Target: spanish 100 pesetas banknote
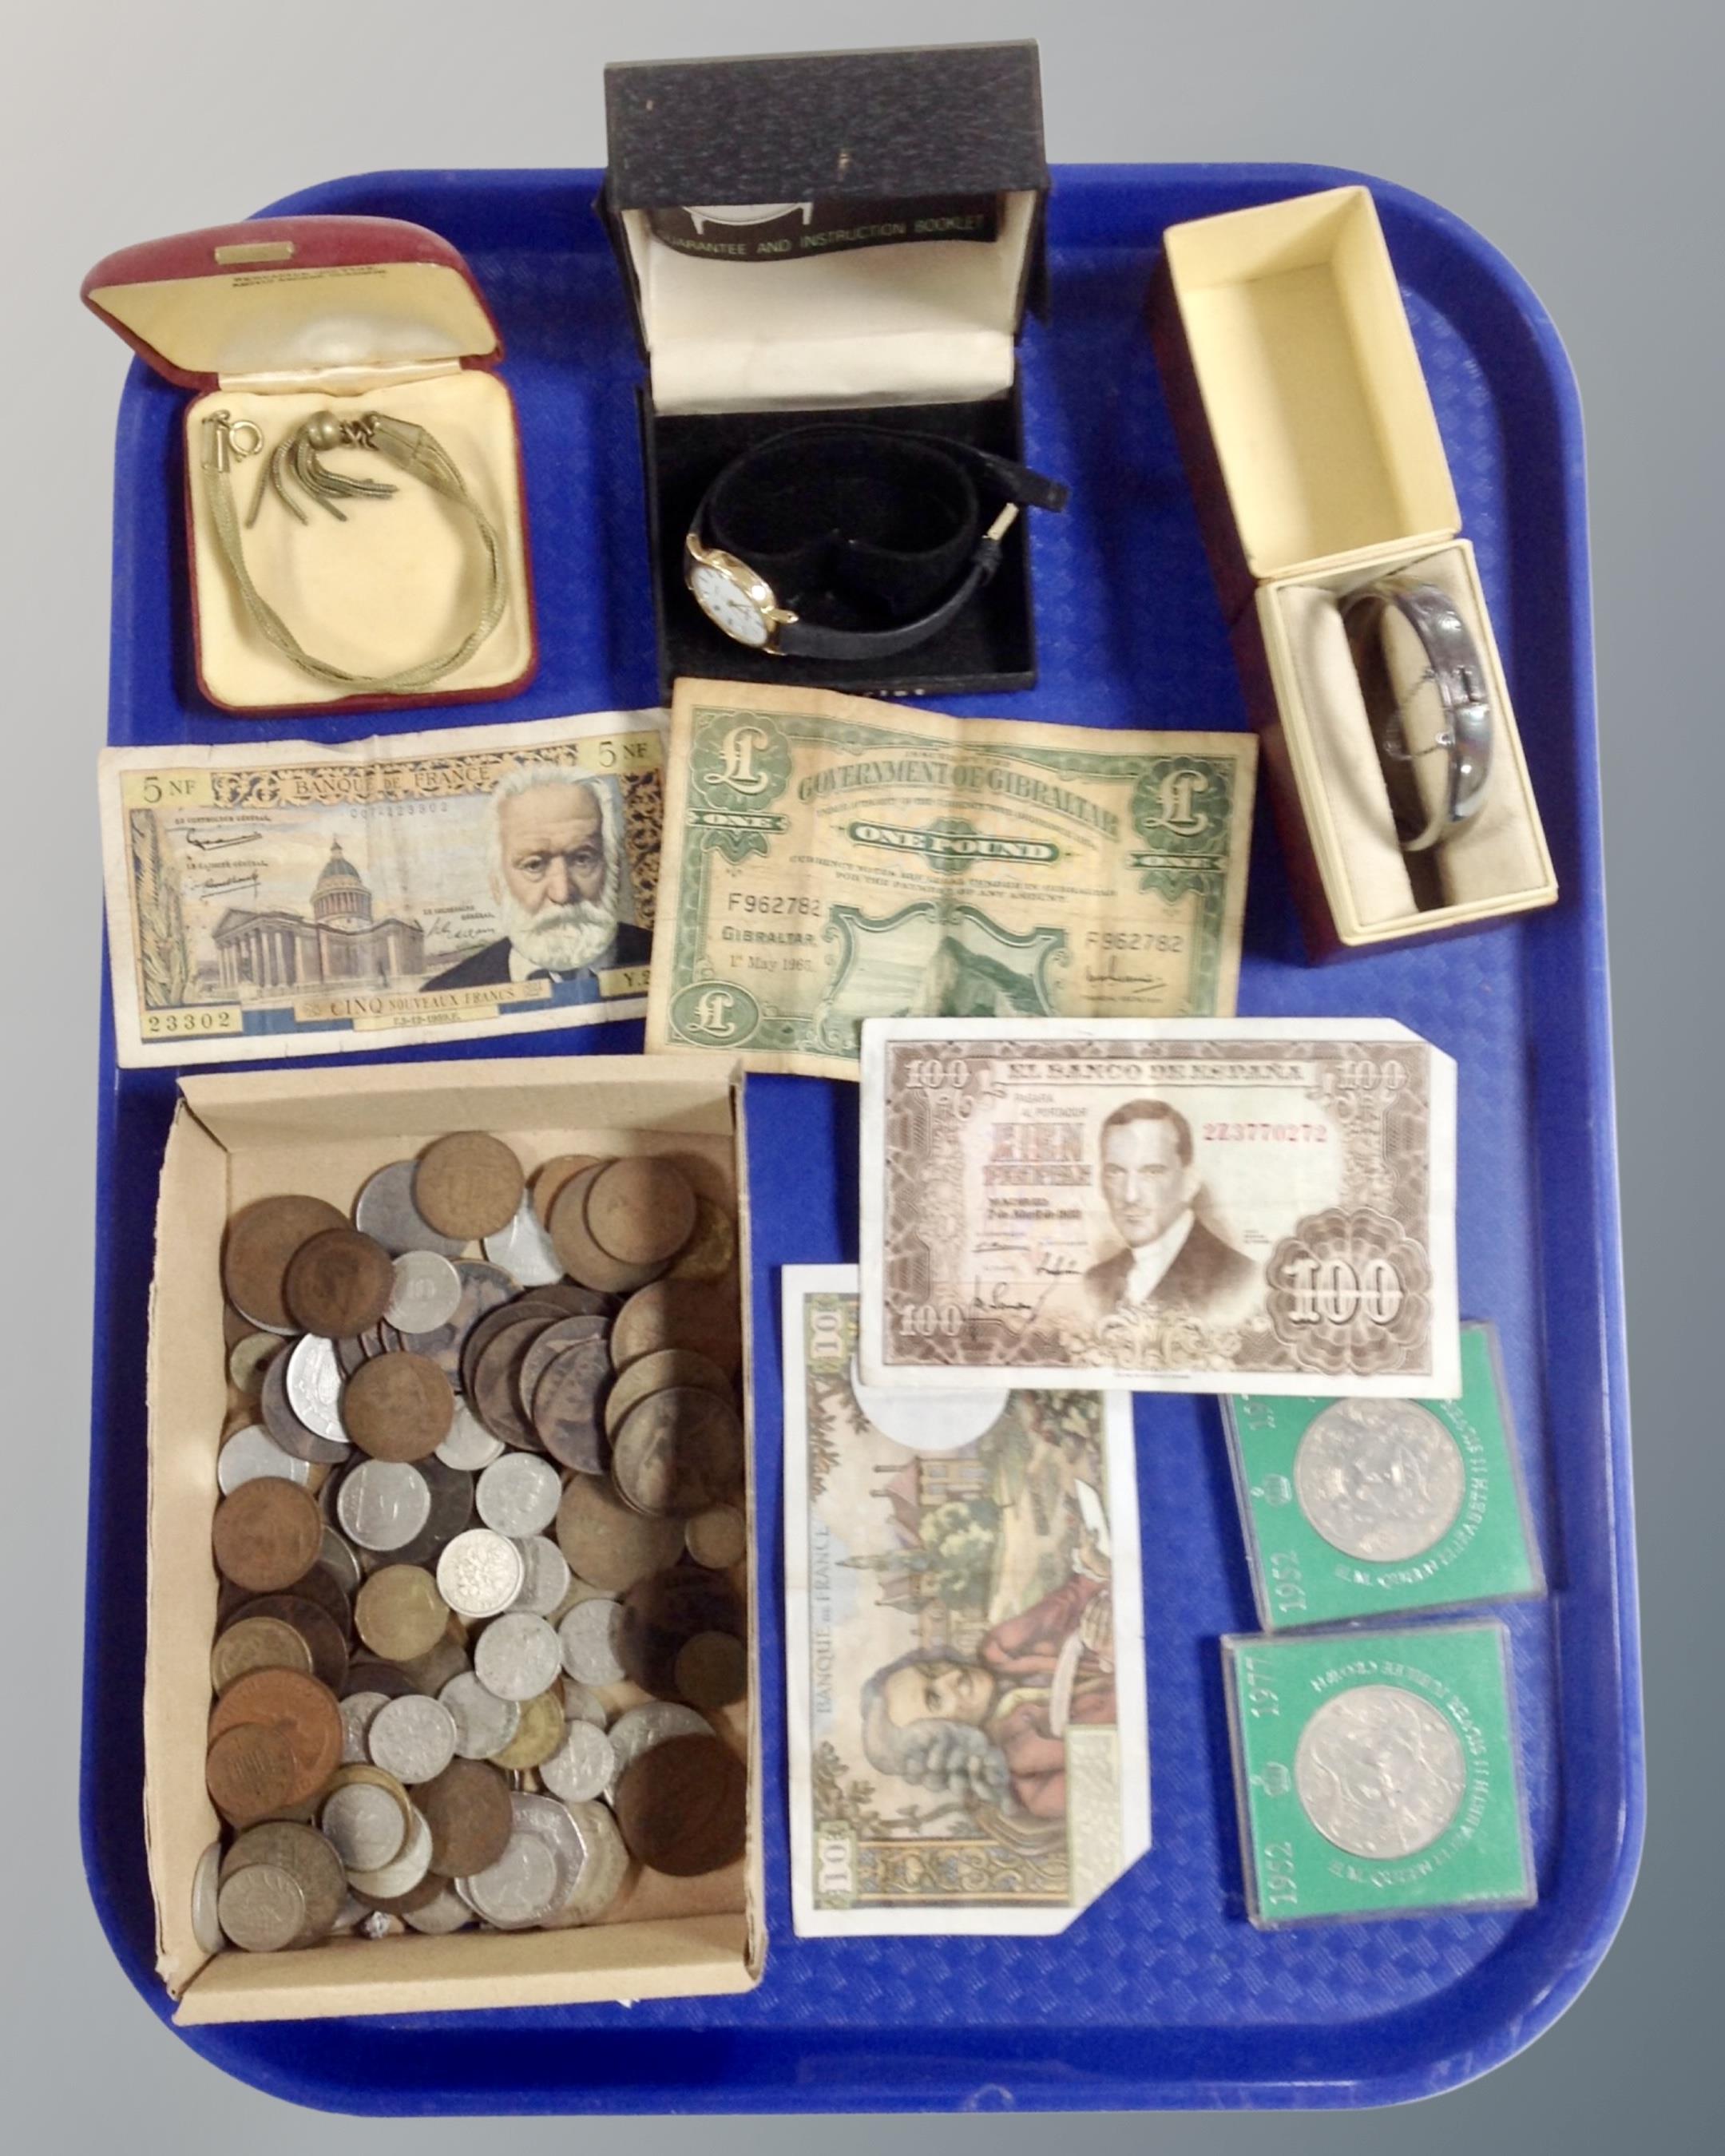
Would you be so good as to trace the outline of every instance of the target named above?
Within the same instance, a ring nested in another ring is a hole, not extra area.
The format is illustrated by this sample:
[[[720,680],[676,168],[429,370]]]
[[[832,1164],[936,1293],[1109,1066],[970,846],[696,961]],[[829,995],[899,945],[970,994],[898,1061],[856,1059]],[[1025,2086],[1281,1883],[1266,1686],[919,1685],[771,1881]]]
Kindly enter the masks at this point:
[[[962,1389],[994,1373],[1022,1383],[1164,1390],[1450,1398],[1460,1390],[1455,1219],[1455,1070],[1451,1059],[1396,1023],[1370,1019],[1134,1022],[880,1021],[865,1027],[861,1104],[862,1373],[876,1385]]]
[[[991,1389],[937,1398],[874,1392],[856,1372],[857,1274],[850,1267],[784,1269],[786,1571],[793,1911],[799,1935],[1058,1933],[1150,1846],[1150,1799],[1138,1532],[1129,1400],[1121,1394]]]

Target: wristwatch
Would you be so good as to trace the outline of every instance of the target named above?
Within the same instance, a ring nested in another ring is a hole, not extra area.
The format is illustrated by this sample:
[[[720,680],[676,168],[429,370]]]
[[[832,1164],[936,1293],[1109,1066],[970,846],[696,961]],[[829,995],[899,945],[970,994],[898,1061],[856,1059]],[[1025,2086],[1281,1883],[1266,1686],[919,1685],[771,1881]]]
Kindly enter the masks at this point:
[[[704,614],[732,640],[770,654],[863,661],[892,657],[930,639],[957,617],[999,567],[1002,541],[1023,506],[1062,509],[1068,488],[1012,461],[942,437],[847,423],[788,429],[741,453],[721,470],[701,501],[685,542],[685,580]]]

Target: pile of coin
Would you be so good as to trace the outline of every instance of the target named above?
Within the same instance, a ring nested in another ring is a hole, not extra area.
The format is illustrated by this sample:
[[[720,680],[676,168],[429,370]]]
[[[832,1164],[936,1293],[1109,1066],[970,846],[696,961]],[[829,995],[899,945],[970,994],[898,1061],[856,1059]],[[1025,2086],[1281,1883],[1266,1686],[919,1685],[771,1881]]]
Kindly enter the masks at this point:
[[[747,1692],[741,1328],[734,1221],[721,1199],[664,1156],[552,1158],[528,1183],[512,1149],[485,1132],[454,1132],[368,1178],[348,1219],[322,1199],[290,1194],[255,1200],[229,1222],[222,1257],[233,1389],[247,1404],[219,1451],[212,1548],[221,1579],[205,1779],[233,1837],[208,1851],[193,1892],[201,1943],[271,1952],[339,1934],[568,1927],[603,1914],[639,1865],[680,1877],[720,1869],[743,1851],[747,1772],[721,1718]]]

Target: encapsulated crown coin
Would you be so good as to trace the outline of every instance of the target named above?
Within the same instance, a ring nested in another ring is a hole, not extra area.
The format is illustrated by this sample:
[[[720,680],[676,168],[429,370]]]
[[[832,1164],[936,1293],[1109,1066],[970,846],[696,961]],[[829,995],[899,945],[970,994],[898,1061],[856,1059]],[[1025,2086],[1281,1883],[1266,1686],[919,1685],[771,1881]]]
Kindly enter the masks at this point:
[[[1399,1686],[1368,1683],[1336,1695],[1320,1706],[1301,1732],[1295,1758],[1294,1777],[1297,1799],[1314,1827],[1324,1838],[1351,1855],[1379,1861],[1404,1857],[1426,1847],[1445,1832],[1461,1804],[1467,1779],[1461,1741],[1452,1727],[1430,1703]]]

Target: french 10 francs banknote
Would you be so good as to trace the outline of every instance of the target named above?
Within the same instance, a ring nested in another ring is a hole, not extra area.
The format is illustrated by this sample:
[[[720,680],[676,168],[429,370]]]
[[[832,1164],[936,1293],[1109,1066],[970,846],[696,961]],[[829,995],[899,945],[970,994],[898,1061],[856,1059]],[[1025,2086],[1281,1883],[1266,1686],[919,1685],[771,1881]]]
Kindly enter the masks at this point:
[[[1093,1392],[992,1389],[932,1397],[870,1389],[857,1375],[857,1273],[851,1267],[785,1268],[785,1493],[793,1914],[799,1935],[1057,1933],[1149,1848],[1150,1799],[1138,1533],[1129,1399]]]
[[[664,713],[646,711],[592,715],[326,744],[296,741],[109,749],[100,757],[100,789],[117,1056],[121,1065],[230,1060],[376,1049],[402,1039],[432,1043],[642,1014],[659,868]]]
[[[875,1016],[946,1014],[1011,1020],[1052,1015],[1229,1014],[1235,1009],[1256,743],[1243,734],[1157,733],[948,716],[820,690],[685,680],[675,689],[667,775],[666,841],[647,1046],[737,1050],[753,1067],[855,1077],[860,1022]]]
[[[861,1114],[862,1373],[873,1384],[962,1389],[994,1370],[1022,1383],[1177,1391],[1451,1398],[1461,1389],[1455,1245],[1455,1065],[1397,1023],[1370,1019],[1036,1024],[1007,1028],[983,1022],[880,1021],[864,1029]]]

